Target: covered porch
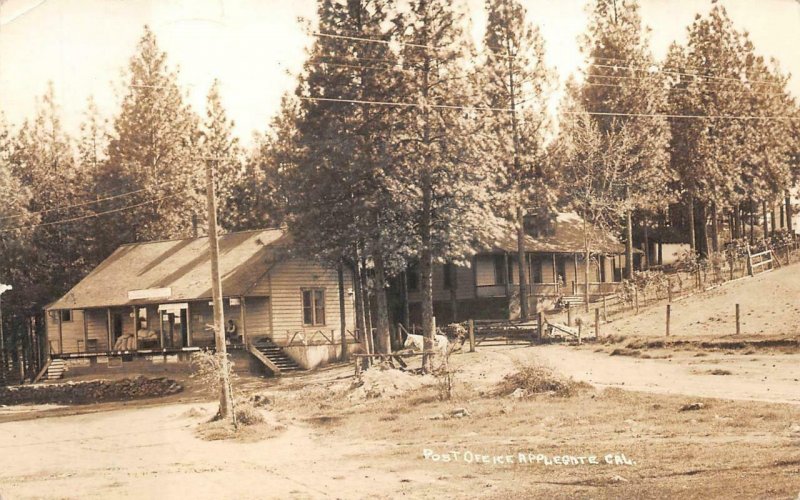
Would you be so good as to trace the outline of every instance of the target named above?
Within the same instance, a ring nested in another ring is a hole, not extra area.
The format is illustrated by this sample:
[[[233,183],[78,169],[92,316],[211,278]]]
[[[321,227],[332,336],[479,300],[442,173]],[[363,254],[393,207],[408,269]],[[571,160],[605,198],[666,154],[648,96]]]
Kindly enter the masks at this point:
[[[213,308],[210,299],[181,302],[153,302],[127,306],[96,307],[81,309],[49,309],[47,316],[47,324],[50,354],[58,357],[112,355],[127,353],[150,354],[200,350],[214,347]],[[267,297],[225,297],[223,301],[226,326],[226,342],[232,348],[243,347],[248,340],[248,305],[261,313],[266,309]],[[258,321],[253,321],[255,333],[264,336],[268,333]]]
[[[587,286],[585,268],[585,256],[579,253],[565,252],[526,252],[527,297],[556,297],[583,294]],[[475,298],[508,297],[519,294],[519,270],[517,254],[505,251],[479,255],[474,259]],[[588,287],[590,295],[606,295],[615,293],[620,285],[624,256],[618,255],[592,254],[590,263]]]

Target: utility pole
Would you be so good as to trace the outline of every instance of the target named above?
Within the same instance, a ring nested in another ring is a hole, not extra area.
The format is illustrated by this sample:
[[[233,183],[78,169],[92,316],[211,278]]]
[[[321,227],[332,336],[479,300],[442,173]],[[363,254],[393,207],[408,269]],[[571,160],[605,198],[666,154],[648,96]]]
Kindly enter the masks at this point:
[[[218,161],[214,159],[206,159],[206,189],[208,220],[208,235],[211,259],[212,298],[213,302],[215,343],[216,352],[220,359],[220,382],[221,386],[219,414],[220,419],[231,419],[232,399],[225,336],[225,329],[222,290],[219,267],[219,246],[217,228],[216,201],[212,162]]]
[[[0,381],[4,385],[6,381],[7,362],[4,339],[3,321],[2,314],[2,305],[1,298],[3,293],[12,289],[12,285],[0,284],[0,372]]]

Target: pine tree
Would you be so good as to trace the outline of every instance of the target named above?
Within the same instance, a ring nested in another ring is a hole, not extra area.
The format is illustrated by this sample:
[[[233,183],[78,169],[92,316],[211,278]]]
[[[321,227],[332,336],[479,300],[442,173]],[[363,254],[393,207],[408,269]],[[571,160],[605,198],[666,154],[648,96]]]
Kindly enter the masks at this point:
[[[633,270],[633,247],[632,212],[636,210],[641,212],[654,211],[666,205],[670,199],[668,191],[663,188],[671,179],[667,150],[669,138],[668,124],[663,117],[647,116],[662,113],[666,106],[666,88],[663,74],[654,70],[654,62],[639,12],[637,0],[595,0],[590,22],[583,46],[589,62],[581,95],[583,106],[596,122],[605,139],[618,146],[629,145],[632,149],[628,154],[637,156],[641,162],[627,165],[627,170],[619,174],[623,187],[618,194],[628,207],[625,214],[626,276],[630,280]],[[612,136],[624,128],[627,134],[634,134],[624,140],[617,140]]]
[[[312,47],[297,91],[296,130],[292,132],[285,119],[279,124],[282,128],[271,144],[278,155],[288,224],[300,248],[322,261],[332,264],[348,260],[360,276],[361,261],[369,261],[374,271],[374,290],[377,307],[376,350],[388,353],[390,349],[386,279],[401,268],[409,218],[398,213],[394,195],[397,163],[397,156],[392,146],[394,125],[399,112],[392,108],[383,108],[367,103],[392,101],[398,71],[388,41],[392,38],[393,26],[387,22],[387,2],[383,0],[352,0],[345,5],[327,1],[319,2],[319,35]],[[358,321],[360,329],[364,328],[363,310],[359,306]],[[363,279],[357,276],[356,290]],[[284,146],[294,140],[294,147]]]
[[[30,244],[33,250],[25,267],[31,284],[26,289],[28,312],[37,315],[43,306],[55,296],[60,296],[87,274],[94,263],[86,257],[85,242],[92,228],[85,220],[61,221],[81,217],[89,213],[87,206],[69,207],[89,200],[87,187],[80,164],[75,161],[72,141],[63,130],[52,84],[38,104],[34,120],[24,122],[17,135],[10,159],[11,171],[31,194],[27,208],[29,213],[37,215],[35,221],[38,225],[30,230]]]
[[[422,313],[422,328],[425,341],[424,369],[431,370],[430,352],[434,335],[433,324],[432,267],[434,263],[466,263],[481,246],[500,237],[507,228],[506,222],[495,214],[497,179],[504,178],[503,165],[494,165],[490,158],[479,146],[489,140],[483,126],[475,73],[475,51],[468,37],[468,25],[464,3],[439,0],[418,0],[412,2],[397,24],[406,27],[399,40],[402,44],[402,62],[405,69],[402,94],[404,102],[414,103],[402,109],[401,135],[404,139],[403,157],[405,161],[397,198],[414,214],[414,244],[419,261]]]
[[[584,280],[588,284],[592,250],[595,243],[590,235],[613,231],[619,221],[627,212],[627,205],[620,193],[624,191],[626,180],[624,176],[627,170],[642,159],[630,153],[636,150],[632,146],[638,139],[638,131],[634,130],[636,124],[624,124],[612,134],[602,132],[599,122],[581,107],[580,91],[573,81],[567,85],[567,95],[561,105],[563,119],[556,142],[552,147],[551,159],[559,166],[562,198],[561,203],[580,214],[583,219],[584,261]],[[587,313],[589,305],[589,286],[584,288],[584,301]],[[589,231],[593,227],[601,231]]]
[[[672,46],[666,64],[672,70],[669,109],[671,114],[708,117],[691,119],[677,118],[670,119],[672,132],[671,161],[687,200],[692,247],[706,253],[706,208],[711,207],[712,227],[716,227],[717,210],[731,210],[737,222],[743,209],[748,209],[752,227],[758,201],[777,197],[788,182],[787,122],[779,120],[728,117],[762,117],[786,115],[791,109],[785,89],[785,78],[767,67],[763,59],[755,55],[755,49],[747,34],[736,30],[724,7],[716,4],[706,16],[697,16],[688,30],[687,47]],[[718,248],[717,231],[713,231],[713,247]],[[701,230],[698,239],[695,226]]]
[[[487,58],[483,68],[485,83],[483,87],[488,107],[500,110],[493,113],[494,147],[497,162],[505,163],[508,173],[506,189],[514,193],[511,212],[517,228],[519,289],[522,319],[528,318],[528,275],[524,242],[526,212],[549,211],[553,198],[550,181],[542,176],[545,150],[544,143],[547,126],[547,102],[553,74],[544,61],[544,41],[538,29],[525,20],[526,10],[515,0],[486,0],[488,16],[484,45]]]
[[[193,216],[203,213],[204,188],[202,159],[197,146],[198,134],[198,119],[187,105],[177,82],[177,73],[167,66],[166,54],[159,49],[154,33],[146,27],[128,67],[129,80],[120,112],[114,120],[107,161],[102,170],[100,186],[103,192],[126,192],[142,190],[138,202],[158,201],[134,209],[120,212],[113,220],[112,231],[116,239],[106,251],[111,252],[119,243],[186,236],[190,235]]]
[[[80,125],[80,134],[77,140],[77,162],[85,197],[89,200],[99,200],[107,195],[100,191],[98,185],[102,169],[107,160],[108,138],[107,122],[101,117],[93,99],[89,97],[84,115],[84,119]],[[84,220],[85,231],[84,254],[87,260],[92,265],[98,264],[106,257],[105,250],[109,245],[105,242],[109,238],[116,241],[104,228],[108,215]],[[111,207],[111,203],[100,202],[85,206],[85,214],[95,213],[107,210]]]
[[[216,191],[219,202],[218,206],[219,218],[218,223],[223,230],[230,230],[239,226],[239,222],[234,218],[238,216],[236,209],[238,202],[235,191],[244,181],[244,168],[242,160],[242,153],[238,138],[234,137],[232,131],[235,124],[227,116],[221,100],[219,89],[220,83],[215,79],[207,97],[206,118],[203,124],[201,135],[202,150],[207,160],[214,162],[215,181]]]

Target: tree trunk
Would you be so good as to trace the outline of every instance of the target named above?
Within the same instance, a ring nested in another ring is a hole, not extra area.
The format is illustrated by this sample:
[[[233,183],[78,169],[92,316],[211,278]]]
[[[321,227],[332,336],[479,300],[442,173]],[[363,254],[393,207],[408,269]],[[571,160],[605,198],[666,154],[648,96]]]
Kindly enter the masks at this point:
[[[410,330],[410,313],[408,293],[408,281],[407,272],[403,271],[400,278],[401,280],[402,308],[403,306],[402,315],[403,313],[402,322],[404,326],[407,330]]]
[[[768,223],[767,208],[767,204],[766,200],[762,200],[762,221],[763,239],[767,239],[769,232]]]
[[[791,198],[789,191],[786,191],[785,196],[785,208],[786,226],[789,233],[793,234],[793,223],[792,219],[793,215],[792,211]]]
[[[649,270],[651,260],[650,253],[649,231],[648,222],[646,219],[643,219],[642,224],[643,224],[644,238],[644,266],[645,270]]]
[[[626,243],[625,247],[626,257],[626,278],[630,280],[633,278],[633,252],[632,219],[632,215],[631,210],[627,210],[626,215]],[[588,241],[587,243],[587,255],[588,253]]]
[[[589,312],[589,277],[590,255],[588,225],[585,216],[583,222],[584,244],[584,256],[585,260],[584,273],[584,277],[585,281],[584,286],[584,300],[585,312]]]
[[[367,354],[372,354],[372,348],[369,335],[367,331],[366,312],[366,305],[365,292],[363,284],[363,271],[361,263],[360,253],[356,247],[355,253],[354,276],[354,287],[356,306],[356,327],[360,333],[360,337],[363,343],[363,347]]]
[[[696,236],[695,229],[695,220],[694,199],[693,195],[689,195],[689,205],[688,209],[689,213],[690,244],[691,249],[697,254]]]
[[[719,251],[719,221],[718,223],[719,215],[717,209],[717,205],[715,201],[712,205],[712,249],[715,254]]]
[[[709,242],[707,218],[706,202],[701,202],[698,207],[699,215],[696,220],[699,224],[700,233],[699,248],[700,255],[704,258],[708,257]]]
[[[387,354],[391,353],[391,345],[386,287],[385,270],[380,248],[372,255],[375,267],[375,291],[377,311],[376,326],[376,353]]]
[[[749,238],[751,246],[755,243],[755,235],[754,231],[755,223],[755,213],[754,204],[753,200],[750,200],[749,207],[749,213],[750,231]]]
[[[770,204],[770,213],[771,229],[770,234],[773,235],[777,232],[777,220],[774,199]]]
[[[341,358],[344,362],[348,360],[348,356],[346,332],[346,313],[345,298],[344,275],[344,264],[340,260],[337,270],[339,305],[340,325],[341,343],[342,343],[341,350]]]
[[[520,318],[523,322],[529,318],[528,296],[527,275],[527,269],[525,255],[525,241],[524,218],[524,212],[521,204],[517,209],[517,221],[518,225],[517,234],[517,253],[518,267],[519,285],[520,307]]]
[[[362,272],[361,274],[364,305],[365,324],[366,334],[366,338],[369,344],[369,353],[375,353],[375,347],[374,327],[372,315],[372,298],[368,279],[367,268],[363,252],[362,250],[361,265]]]
[[[423,353],[422,368],[425,373],[429,373],[432,369],[432,354],[434,334],[433,325],[434,312],[433,312],[432,271],[433,261],[432,263],[430,216],[430,203],[431,195],[428,188],[423,194],[422,247],[420,262],[420,278],[422,314]]]
[[[783,204],[779,202],[778,204],[779,208],[780,220],[780,227],[782,231],[786,228],[785,219],[785,208]]]
[[[459,315],[458,314],[458,297],[457,293],[458,289],[457,274],[456,266],[451,264],[449,267],[449,271],[451,272],[450,279],[450,288],[449,292],[452,316],[452,323],[457,323]]]

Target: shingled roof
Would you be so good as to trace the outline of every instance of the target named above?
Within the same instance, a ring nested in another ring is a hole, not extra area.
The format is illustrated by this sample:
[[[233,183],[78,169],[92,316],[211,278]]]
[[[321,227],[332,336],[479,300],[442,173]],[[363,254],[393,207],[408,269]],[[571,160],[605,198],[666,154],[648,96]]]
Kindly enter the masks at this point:
[[[169,289],[169,295],[159,299],[165,302],[178,302],[212,297],[210,278],[210,251],[207,237],[127,244],[120,247],[64,296],[48,306],[48,309],[80,309],[84,308],[133,305],[152,303],[152,299],[131,299],[128,292],[161,289]],[[227,234],[220,237],[220,272],[224,296],[243,296],[270,267],[280,255],[288,239],[284,231],[279,229],[268,229]]]
[[[575,212],[557,213],[554,223],[554,230],[547,235],[535,236],[526,235],[525,247],[528,252],[561,253],[582,253],[584,248],[583,219]],[[621,254],[625,251],[624,246],[612,235],[589,225],[590,245],[592,253],[615,254]],[[517,240],[516,233],[510,234],[494,246],[493,251],[517,252]]]

